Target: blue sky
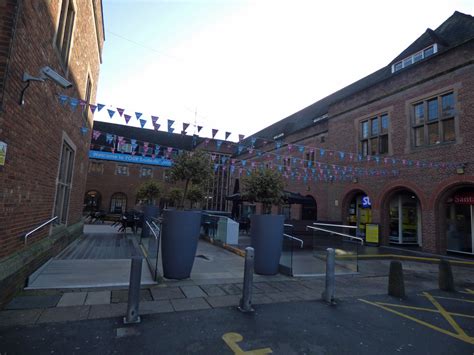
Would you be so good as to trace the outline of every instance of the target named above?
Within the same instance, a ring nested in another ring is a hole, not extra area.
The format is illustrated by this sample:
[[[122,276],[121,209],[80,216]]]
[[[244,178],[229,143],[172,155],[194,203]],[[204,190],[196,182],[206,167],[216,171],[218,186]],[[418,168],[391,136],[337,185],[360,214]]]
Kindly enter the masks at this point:
[[[230,138],[236,140],[238,132],[249,135],[299,110],[386,65],[429,27],[435,29],[456,10],[474,15],[474,2],[465,0],[441,1],[436,0],[400,1],[396,2],[363,0],[359,1],[273,0],[161,0],[149,1],[103,0],[106,37],[97,98],[97,102],[126,109],[131,113],[142,112],[149,121],[145,127],[151,128],[150,115],[159,116],[163,128],[167,119],[175,120],[178,131],[183,122],[205,126],[202,135],[209,136],[212,128],[219,129],[218,138],[227,130],[235,134]],[[95,119],[110,121],[104,109]],[[112,122],[125,123],[116,113]],[[187,132],[193,133],[192,126]]]

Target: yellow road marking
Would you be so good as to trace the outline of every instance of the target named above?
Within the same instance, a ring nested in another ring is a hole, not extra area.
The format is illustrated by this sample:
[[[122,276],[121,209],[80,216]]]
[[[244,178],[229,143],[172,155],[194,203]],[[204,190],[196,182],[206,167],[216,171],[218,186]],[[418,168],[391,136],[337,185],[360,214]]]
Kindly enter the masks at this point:
[[[336,258],[350,258],[367,259],[371,258],[388,259],[394,259],[415,260],[424,261],[439,262],[440,260],[439,258],[421,257],[411,256],[392,254],[376,254],[372,255],[359,255],[355,256],[349,255],[340,255]],[[474,262],[468,261],[453,260],[449,260],[450,264],[466,265],[470,265],[474,266]]]
[[[474,290],[468,289],[466,287],[465,291],[466,289],[466,293],[470,294],[474,294]]]
[[[416,318],[397,311],[375,302],[368,301],[363,299],[359,299],[359,301],[378,307],[402,317],[413,321],[417,323],[425,326],[431,329],[453,337],[460,340],[470,344],[474,344],[474,338],[462,335],[443,329],[431,324]]]
[[[243,351],[237,343],[242,341],[243,340],[243,336],[237,333],[231,332],[223,335],[222,338],[224,341],[234,353],[239,355],[243,354],[250,355],[258,355],[271,354],[272,352],[271,348],[266,348],[256,349],[248,351]]]
[[[436,299],[443,299],[459,301],[464,302],[470,303],[474,303],[474,300],[470,300],[459,298],[452,297],[438,296],[431,296],[434,297]],[[423,296],[421,295],[417,294],[420,296]]]
[[[437,308],[440,313],[448,322],[458,334],[464,337],[470,338],[456,322],[441,305],[438,301],[437,301],[427,292],[423,292],[424,296]],[[472,340],[474,341],[474,337]]]
[[[381,302],[377,302],[377,304],[381,305],[394,307],[407,309],[423,311],[435,313],[440,313],[439,311],[434,309],[428,308],[418,307],[393,304]],[[453,316],[456,316],[468,318],[474,318],[474,315],[470,315],[461,313],[457,313],[449,312],[447,313]]]

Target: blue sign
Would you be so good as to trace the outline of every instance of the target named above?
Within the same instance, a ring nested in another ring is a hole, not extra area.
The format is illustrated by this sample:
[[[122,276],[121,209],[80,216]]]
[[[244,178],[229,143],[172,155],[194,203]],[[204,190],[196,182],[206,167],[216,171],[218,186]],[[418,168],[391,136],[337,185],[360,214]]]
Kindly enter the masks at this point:
[[[363,198],[362,196],[362,207],[365,208],[371,208],[371,202],[369,197],[368,196],[364,196]]]
[[[153,165],[169,167],[173,164],[171,161],[167,159],[146,157],[142,156],[137,156],[125,154],[119,154],[108,152],[89,150],[89,158],[95,159],[108,160],[129,163],[135,163],[149,165]]]

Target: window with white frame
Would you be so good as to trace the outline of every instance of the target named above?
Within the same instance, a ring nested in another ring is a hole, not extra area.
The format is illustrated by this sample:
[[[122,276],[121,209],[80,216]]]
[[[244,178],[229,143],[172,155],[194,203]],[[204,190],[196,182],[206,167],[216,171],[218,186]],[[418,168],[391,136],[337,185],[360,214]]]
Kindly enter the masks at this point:
[[[455,99],[453,91],[436,96],[412,104],[412,142],[414,147],[430,146],[442,143],[454,142],[456,140],[455,125],[456,114],[455,113]]]
[[[67,66],[69,59],[69,57],[71,46],[75,16],[76,14],[73,2],[72,0],[63,0],[62,3],[60,16],[58,26],[56,38],[56,46],[60,53],[63,64]]]
[[[387,113],[383,113],[360,122],[360,138],[359,151],[362,156],[387,154],[389,150],[389,116]]]
[[[140,172],[140,177],[152,177],[152,168],[150,167],[141,167]]]
[[[116,167],[116,175],[125,175],[123,176],[129,175],[129,169],[127,165],[119,164],[117,164]]]
[[[95,174],[103,174],[103,171],[104,167],[103,163],[99,162],[90,161],[89,170],[90,173]]]
[[[57,179],[56,190],[55,210],[55,214],[58,218],[58,222],[62,224],[66,224],[68,214],[73,172],[75,152],[71,146],[65,141],[63,141],[60,160],[59,170]]]
[[[392,65],[392,73],[396,72],[413,64],[438,52],[438,47],[436,43],[426,48],[422,50],[399,61]]]

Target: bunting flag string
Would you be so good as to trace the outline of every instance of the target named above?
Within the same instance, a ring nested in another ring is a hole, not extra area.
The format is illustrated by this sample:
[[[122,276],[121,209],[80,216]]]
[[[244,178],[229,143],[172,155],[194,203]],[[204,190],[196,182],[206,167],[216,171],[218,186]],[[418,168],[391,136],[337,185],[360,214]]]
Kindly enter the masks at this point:
[[[355,153],[307,146],[299,144],[284,143],[280,140],[269,140],[265,138],[251,137],[249,143],[244,143],[244,135],[238,134],[239,143],[227,142],[228,147],[234,145],[238,154],[248,152],[251,154],[257,153],[255,157],[260,157],[268,150],[272,150],[267,144],[273,142],[275,145],[274,149],[278,150],[285,145],[291,153],[295,147],[302,154],[308,151],[312,154],[318,151],[320,156],[329,159],[333,157],[338,157],[340,161],[346,161],[360,163],[369,162],[378,165],[389,165],[393,166],[400,165],[404,167],[427,168],[454,168],[461,165],[461,163],[455,162],[433,162],[387,157],[373,156],[369,155],[365,156]],[[71,97],[62,94],[57,96],[59,101],[62,105],[68,103],[72,110],[76,110],[77,106],[87,109],[87,104],[93,114],[97,111],[101,111],[106,105],[100,103],[94,104],[88,104],[84,100]],[[115,108],[117,110],[107,109],[108,115],[112,119],[116,111],[125,118],[126,125],[130,122],[131,115],[124,114],[125,109],[121,108]],[[144,128],[147,122],[147,119],[140,119],[142,112],[135,112],[135,116],[139,121],[141,127]],[[158,116],[151,116],[154,129],[158,131],[161,125],[157,123],[159,118]],[[168,132],[173,134],[174,128],[170,127],[176,122],[173,120],[168,120]],[[214,139],[219,130],[217,129],[212,129],[212,136]],[[183,123],[183,132],[189,127],[190,123]],[[229,138],[232,132],[225,132],[225,141]],[[203,126],[197,126],[198,134],[203,128]],[[301,161],[302,166],[309,163]]]

